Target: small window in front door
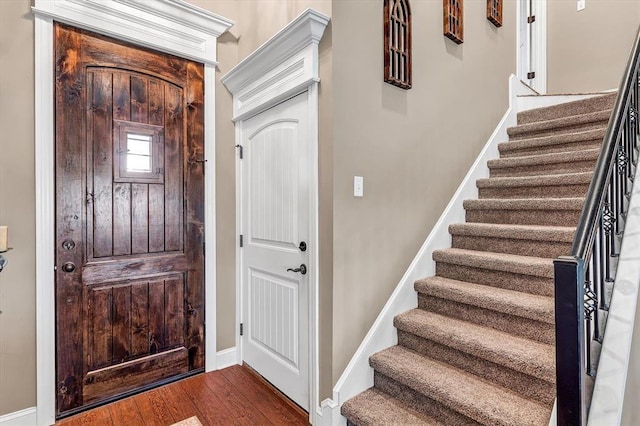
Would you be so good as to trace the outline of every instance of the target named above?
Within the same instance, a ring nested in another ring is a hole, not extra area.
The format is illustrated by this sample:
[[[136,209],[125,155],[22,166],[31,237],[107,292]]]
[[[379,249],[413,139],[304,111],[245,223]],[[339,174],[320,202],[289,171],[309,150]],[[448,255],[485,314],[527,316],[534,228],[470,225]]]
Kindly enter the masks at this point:
[[[126,152],[126,168],[127,172],[151,173],[153,169],[153,155],[152,147],[153,139],[152,135],[147,135],[131,133],[127,133],[126,138],[127,149]]]
[[[114,157],[118,159],[114,164],[114,182],[163,183],[163,167],[164,161],[162,135],[162,127],[158,126],[129,122],[114,119],[114,136],[116,140],[114,144],[115,153]]]

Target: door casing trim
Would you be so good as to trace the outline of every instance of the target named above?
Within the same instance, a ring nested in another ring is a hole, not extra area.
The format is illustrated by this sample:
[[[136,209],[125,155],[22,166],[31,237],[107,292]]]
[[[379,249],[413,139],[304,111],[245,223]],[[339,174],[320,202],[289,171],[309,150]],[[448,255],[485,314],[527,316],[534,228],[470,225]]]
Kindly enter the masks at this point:
[[[47,425],[55,423],[56,386],[55,371],[55,249],[55,119],[54,46],[53,23],[57,21],[167,53],[204,63],[205,67],[205,119],[204,128],[206,169],[205,180],[205,241],[207,249],[205,256],[205,321],[208,325],[205,337],[205,370],[216,370],[216,279],[215,140],[215,77],[217,37],[233,25],[232,21],[179,0],[156,0],[152,2],[141,2],[133,0],[36,0],[32,10],[35,16],[35,127],[36,211],[36,393],[37,425]]]
[[[279,32],[257,49],[220,79],[233,95],[233,119],[235,123],[235,144],[241,144],[243,121],[296,95],[308,92],[307,108],[310,144],[309,197],[309,239],[308,243],[309,257],[309,375],[309,412],[311,423],[315,424],[322,414],[319,398],[319,303],[318,284],[319,280],[318,213],[319,200],[318,183],[318,170],[319,60],[318,45],[329,21],[328,17],[312,9],[307,9]],[[243,357],[239,326],[243,318],[242,305],[241,256],[239,244],[239,237],[241,230],[241,160],[236,155],[236,318],[236,336],[237,362],[241,364]]]
[[[547,0],[533,0],[536,18],[535,23],[538,29],[535,33],[533,42],[536,46],[532,60],[532,66],[536,74],[536,79],[533,81],[532,88],[540,94],[547,94]],[[520,75],[523,60],[520,49],[520,34],[521,26],[526,24],[522,22],[521,17],[522,7],[526,8],[526,2],[530,0],[518,0],[516,3],[516,21],[517,25],[516,32],[516,74],[521,81],[527,83],[526,75]]]

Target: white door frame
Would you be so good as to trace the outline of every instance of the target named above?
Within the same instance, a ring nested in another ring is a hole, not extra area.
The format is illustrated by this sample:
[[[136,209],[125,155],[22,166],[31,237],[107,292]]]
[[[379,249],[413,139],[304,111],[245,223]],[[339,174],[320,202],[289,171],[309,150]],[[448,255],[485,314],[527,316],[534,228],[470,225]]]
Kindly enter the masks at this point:
[[[540,94],[547,94],[547,0],[532,0],[534,10],[536,31],[534,31],[532,42],[534,46],[532,60],[532,70],[524,70],[523,65],[528,60],[522,56],[526,53],[520,51],[521,33],[522,26],[527,25],[526,20],[526,11],[528,0],[518,0],[516,3],[516,20],[517,24],[516,35],[516,58],[517,60],[516,73],[519,79],[529,85],[529,81],[526,77],[527,71],[536,71],[536,77],[531,82],[531,87]],[[524,20],[520,18],[524,16]]]
[[[233,120],[236,124],[236,143],[241,143],[243,121],[300,93],[308,91],[308,113],[311,161],[309,189],[309,239],[308,243],[309,259],[309,342],[310,390],[309,413],[312,424],[321,413],[319,399],[319,337],[318,284],[319,280],[318,261],[318,93],[319,72],[318,45],[329,21],[328,17],[312,9],[308,9],[300,15],[226,74],[221,80],[233,95]],[[236,155],[236,233],[238,240],[236,246],[236,342],[238,363],[242,362],[242,350],[238,327],[242,318],[242,290],[239,239],[241,221],[240,198],[240,159]]]
[[[207,326],[205,337],[205,370],[216,370],[216,315],[215,180],[215,77],[217,37],[233,25],[232,21],[180,0],[139,1],[135,0],[36,0],[32,10],[35,16],[35,158],[36,180],[36,297],[37,425],[49,425],[55,422],[56,385],[55,370],[55,255],[55,177],[54,44],[53,21],[64,23],[139,45],[203,63],[205,67],[205,118],[204,129],[206,169],[205,180],[205,242],[207,248],[205,258],[205,319]]]

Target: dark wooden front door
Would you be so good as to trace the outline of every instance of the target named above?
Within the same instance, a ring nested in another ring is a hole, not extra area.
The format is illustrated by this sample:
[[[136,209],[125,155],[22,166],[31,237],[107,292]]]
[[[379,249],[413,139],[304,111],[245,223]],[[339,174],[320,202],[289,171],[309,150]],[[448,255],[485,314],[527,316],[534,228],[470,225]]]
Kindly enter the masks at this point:
[[[123,394],[202,370],[204,366],[204,283],[203,80],[204,70],[201,64],[137,47],[58,24],[55,28],[56,92],[56,306],[57,415],[63,415]]]

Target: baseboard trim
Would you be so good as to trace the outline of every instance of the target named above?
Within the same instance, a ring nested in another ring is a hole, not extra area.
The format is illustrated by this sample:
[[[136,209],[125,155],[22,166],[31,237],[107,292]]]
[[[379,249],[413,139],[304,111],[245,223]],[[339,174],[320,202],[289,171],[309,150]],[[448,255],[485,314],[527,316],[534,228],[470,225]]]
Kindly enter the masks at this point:
[[[462,204],[465,199],[477,198],[476,179],[490,176],[487,166],[487,160],[499,157],[498,143],[508,140],[507,128],[516,125],[517,115],[517,96],[534,93],[529,87],[521,83],[515,75],[510,75],[509,80],[509,107],[438,220],[359,347],[334,387],[331,403],[321,406],[321,416],[323,421],[317,424],[346,425],[346,419],[340,415],[340,407],[345,401],[372,386],[373,386],[373,370],[369,365],[369,355],[397,344],[397,335],[392,321],[396,315],[416,307],[417,299],[413,284],[417,279],[435,274],[435,263],[432,259],[433,250],[450,247],[451,238],[448,229],[449,223],[464,222],[466,214]]]
[[[329,397],[321,402],[320,406],[316,408],[312,414],[311,422],[313,426],[331,426],[340,424],[340,412],[338,404]]]
[[[36,407],[31,407],[24,409],[10,413],[0,416],[0,425],[5,426],[32,426],[37,424],[37,412]]]
[[[231,348],[226,349],[216,352],[216,366],[217,370],[229,367],[233,365],[238,365],[236,346]]]

